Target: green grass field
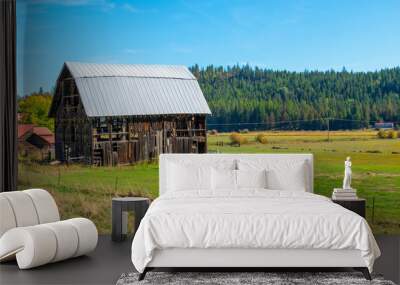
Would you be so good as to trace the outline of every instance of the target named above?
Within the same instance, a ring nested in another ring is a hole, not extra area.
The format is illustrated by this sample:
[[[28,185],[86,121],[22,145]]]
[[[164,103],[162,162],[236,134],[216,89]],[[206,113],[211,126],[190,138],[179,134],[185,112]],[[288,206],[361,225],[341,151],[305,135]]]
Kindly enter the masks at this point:
[[[377,139],[375,131],[351,131],[331,132],[329,141],[327,141],[327,132],[281,132],[265,132],[268,138],[268,144],[262,144],[255,142],[256,133],[242,134],[248,138],[249,143],[238,147],[229,145],[229,134],[210,135],[208,143],[209,152],[234,153],[314,153],[314,164],[315,178],[314,189],[315,193],[330,196],[333,188],[341,186],[343,175],[343,163],[346,156],[351,156],[353,163],[353,187],[357,189],[359,196],[367,199],[367,218],[374,232],[379,233],[400,234],[400,139]],[[61,210],[63,219],[80,215],[93,219],[102,233],[110,232],[111,222],[111,196],[140,195],[155,198],[158,194],[158,163],[145,163],[132,166],[109,168],[101,168],[77,165],[68,166],[52,166],[20,164],[19,171],[19,189],[35,187],[48,189],[54,195]],[[373,210],[373,199],[375,206]]]

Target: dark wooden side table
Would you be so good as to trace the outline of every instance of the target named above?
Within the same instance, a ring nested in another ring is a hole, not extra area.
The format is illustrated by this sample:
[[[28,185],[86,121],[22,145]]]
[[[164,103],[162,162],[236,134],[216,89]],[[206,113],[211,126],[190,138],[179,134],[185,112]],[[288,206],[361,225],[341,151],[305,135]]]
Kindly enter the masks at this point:
[[[365,218],[366,214],[366,200],[361,198],[356,198],[358,199],[346,200],[340,200],[332,199],[333,202],[338,204],[345,208],[354,212]]]
[[[134,231],[136,231],[150,204],[150,200],[148,198],[138,197],[123,197],[119,198],[112,198],[112,241],[121,241],[125,239],[127,235],[128,211],[133,211],[135,216],[135,224]]]

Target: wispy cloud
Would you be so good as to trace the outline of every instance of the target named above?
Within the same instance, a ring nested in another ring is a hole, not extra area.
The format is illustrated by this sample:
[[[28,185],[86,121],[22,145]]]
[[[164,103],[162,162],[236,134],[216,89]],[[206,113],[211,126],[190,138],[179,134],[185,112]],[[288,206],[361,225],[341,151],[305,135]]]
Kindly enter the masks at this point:
[[[176,53],[187,54],[192,53],[192,49],[185,47],[173,47],[172,50]]]
[[[189,54],[193,52],[193,50],[192,48],[187,46],[188,45],[182,45],[179,43],[173,42],[169,44],[169,49],[173,52],[179,54]]]
[[[118,6],[128,12],[133,13],[157,13],[158,11],[158,10],[154,8],[148,9],[144,9],[139,7],[135,5],[133,5],[129,3],[125,3]]]
[[[124,53],[131,54],[138,54],[143,52],[143,50],[137,49],[135,49],[127,48],[123,50]]]
[[[105,2],[107,2],[103,0],[32,0],[29,4],[37,5],[46,4],[56,5],[71,6],[77,6],[94,5],[101,4]]]
[[[49,5],[68,6],[72,7],[87,6],[92,6],[96,7],[96,6],[100,7],[103,11],[108,11],[115,8],[116,6],[117,5],[113,2],[108,0],[32,0],[29,4],[40,6],[41,5]]]
[[[148,12],[153,13],[158,11],[155,9],[142,9],[136,6],[129,3],[118,3],[114,1],[110,0],[31,0],[30,4],[37,6],[44,5],[49,5],[68,6],[72,7],[87,6],[99,7],[104,11],[109,11],[113,9],[121,9],[131,13],[143,13]]]
[[[130,4],[126,3],[122,5],[122,8],[127,11],[133,13],[137,13],[142,11],[140,10],[136,7]]]
[[[115,64],[122,63],[115,55],[97,54],[99,55],[95,55],[88,57],[82,58],[76,58],[68,59],[66,60],[75,61],[79,61],[97,63],[106,63]]]

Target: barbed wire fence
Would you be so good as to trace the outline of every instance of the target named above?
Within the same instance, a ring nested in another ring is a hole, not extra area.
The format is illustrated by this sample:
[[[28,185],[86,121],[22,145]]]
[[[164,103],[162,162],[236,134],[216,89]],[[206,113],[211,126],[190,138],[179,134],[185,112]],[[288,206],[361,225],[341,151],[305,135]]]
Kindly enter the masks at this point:
[[[307,123],[319,121],[323,121],[327,123],[328,125],[333,121],[351,122],[355,122],[365,124],[367,123],[370,124],[380,123],[382,121],[363,120],[347,119],[343,119],[331,117],[327,117],[325,118],[321,118],[302,120],[285,120],[270,122],[244,122],[222,123],[209,123],[208,126],[211,127],[237,126],[263,126],[261,125],[268,126],[270,125],[275,126],[284,124],[297,123]],[[396,125],[400,124],[400,121],[390,121],[395,125]]]

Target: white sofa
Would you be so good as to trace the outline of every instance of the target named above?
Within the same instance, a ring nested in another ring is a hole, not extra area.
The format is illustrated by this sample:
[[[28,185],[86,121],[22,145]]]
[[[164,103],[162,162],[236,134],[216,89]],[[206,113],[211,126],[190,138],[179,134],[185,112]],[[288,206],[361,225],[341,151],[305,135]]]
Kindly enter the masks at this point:
[[[53,198],[47,191],[40,189],[29,189],[31,190],[7,192],[0,193],[0,262],[16,259],[20,269],[27,269],[62,260],[86,254],[94,250],[97,244],[98,238],[98,233],[96,227],[93,222],[85,218],[77,218],[61,221],[56,203]]]

